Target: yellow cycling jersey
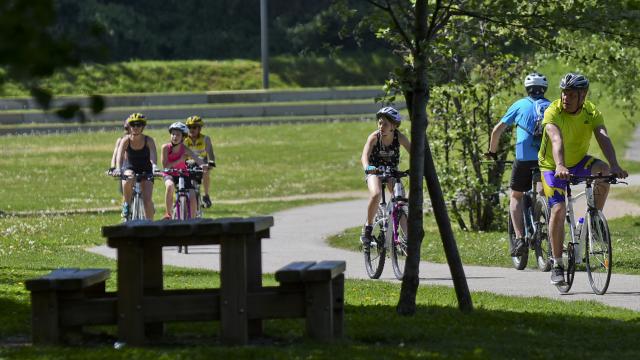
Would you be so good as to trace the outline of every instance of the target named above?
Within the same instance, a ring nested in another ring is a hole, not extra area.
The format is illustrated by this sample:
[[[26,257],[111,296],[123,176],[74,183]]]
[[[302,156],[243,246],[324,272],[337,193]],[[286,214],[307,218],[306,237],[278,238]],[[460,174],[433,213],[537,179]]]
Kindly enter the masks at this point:
[[[600,111],[596,109],[595,105],[589,101],[585,101],[582,110],[577,114],[569,114],[562,111],[562,107],[561,100],[555,100],[544,113],[543,126],[547,124],[555,124],[560,130],[564,147],[564,156],[565,166],[569,168],[573,167],[587,155],[593,130],[600,126],[604,126],[604,120]],[[541,170],[555,170],[556,166],[553,156],[551,141],[545,131],[542,141],[538,156],[539,165]]]
[[[187,137],[185,140],[185,145],[188,147],[197,154],[201,158],[206,160],[207,158],[205,135],[201,134],[200,133],[194,142],[191,138],[192,137]]]

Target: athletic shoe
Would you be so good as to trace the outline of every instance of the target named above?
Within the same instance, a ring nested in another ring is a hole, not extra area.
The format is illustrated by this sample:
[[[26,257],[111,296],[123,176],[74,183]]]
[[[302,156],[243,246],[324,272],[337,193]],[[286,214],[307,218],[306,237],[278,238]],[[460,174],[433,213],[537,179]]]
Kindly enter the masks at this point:
[[[551,270],[551,284],[556,285],[563,283],[565,281],[564,274],[564,270],[562,266],[553,266]]]
[[[516,256],[522,256],[526,254],[528,250],[527,244],[525,242],[523,238],[519,238],[515,240],[515,242],[514,247],[511,253],[511,256],[515,257]]]
[[[363,245],[369,246],[372,240],[372,233],[373,227],[369,225],[367,225],[363,227],[361,235],[360,240]]]
[[[212,203],[210,199],[209,195],[204,195],[202,199],[203,203],[203,207],[206,208],[210,208],[212,205]]]

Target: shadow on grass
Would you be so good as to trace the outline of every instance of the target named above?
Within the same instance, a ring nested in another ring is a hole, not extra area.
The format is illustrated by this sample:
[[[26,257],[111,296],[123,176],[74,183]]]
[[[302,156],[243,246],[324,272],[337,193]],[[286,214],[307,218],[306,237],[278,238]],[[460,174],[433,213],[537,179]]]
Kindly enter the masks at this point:
[[[561,358],[640,359],[640,347],[637,342],[637,335],[640,331],[640,319],[620,320],[595,316],[566,315],[559,312],[524,312],[478,309],[470,314],[463,314],[454,307],[438,306],[419,306],[414,317],[397,316],[394,306],[384,305],[349,306],[345,310],[345,338],[330,344],[317,343],[303,338],[304,321],[300,320],[271,320],[265,322],[265,337],[254,339],[249,347],[220,347],[216,328],[219,324],[203,323],[181,323],[168,326],[167,343],[141,348],[126,347],[119,351],[113,350],[112,343],[92,344],[92,348],[80,347],[28,347],[5,349],[6,354],[18,357],[36,357],[46,354],[49,359],[65,358],[70,359],[124,358],[155,359],[159,357],[198,359],[213,356],[238,359],[269,358],[355,359],[435,358],[506,359],[517,358]],[[3,303],[11,307],[23,306]]]

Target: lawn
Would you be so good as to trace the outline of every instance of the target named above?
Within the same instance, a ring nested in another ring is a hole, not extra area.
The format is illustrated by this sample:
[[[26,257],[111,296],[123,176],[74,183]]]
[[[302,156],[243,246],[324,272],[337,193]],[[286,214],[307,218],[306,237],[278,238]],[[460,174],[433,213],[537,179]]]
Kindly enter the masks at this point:
[[[421,358],[435,359],[450,358],[489,359],[534,358],[541,359],[553,357],[572,358],[596,357],[601,358],[631,359],[640,357],[636,336],[640,329],[640,315],[633,311],[610,307],[594,302],[568,302],[538,298],[510,297],[481,292],[472,294],[475,310],[469,314],[462,314],[457,308],[456,296],[452,288],[440,286],[422,286],[418,294],[416,316],[402,317],[395,314],[395,307],[400,289],[400,284],[376,281],[348,280],[345,285],[345,338],[333,344],[320,344],[303,339],[303,320],[274,320],[265,322],[265,336],[247,347],[221,347],[217,335],[217,326],[205,323],[172,324],[168,329],[166,343],[142,348],[113,349],[115,326],[91,328],[84,347],[35,347],[18,345],[28,340],[30,332],[30,318],[28,294],[24,288],[24,279],[42,274],[55,267],[104,267],[115,271],[115,261],[86,252],[85,248],[104,242],[99,233],[100,226],[117,222],[117,214],[106,214],[40,217],[0,218],[3,246],[0,256],[0,307],[0,359],[175,359],[236,358],[308,359]],[[177,268],[167,266],[165,270],[165,287],[170,288],[198,288],[219,281],[218,272]],[[273,202],[229,207],[225,215],[244,216],[269,213],[293,205]],[[549,346],[549,339],[570,337],[580,333],[581,346]],[[115,290],[115,272],[107,284],[108,290]],[[264,280],[266,285],[275,283],[272,275],[266,274]]]

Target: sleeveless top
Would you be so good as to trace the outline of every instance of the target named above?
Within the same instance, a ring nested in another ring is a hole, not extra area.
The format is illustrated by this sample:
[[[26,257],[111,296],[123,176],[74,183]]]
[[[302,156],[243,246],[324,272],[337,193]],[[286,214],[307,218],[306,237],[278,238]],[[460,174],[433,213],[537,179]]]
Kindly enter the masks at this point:
[[[393,139],[392,143],[386,147],[382,142],[382,138],[379,130],[376,135],[377,136],[377,140],[369,156],[369,163],[374,166],[388,166],[397,167],[399,163],[400,151],[400,145],[398,135],[398,130],[394,130]]]
[[[174,162],[178,160],[185,154],[186,150],[184,146],[180,147],[181,151],[174,152],[174,148],[181,145],[173,145],[171,142],[169,145],[167,157],[168,162]],[[173,165],[173,169],[187,170],[187,165],[185,161],[183,161]],[[178,176],[179,174],[175,172],[164,173],[167,175]]]
[[[127,164],[125,168],[131,169],[137,173],[141,173],[146,172],[150,173],[152,170],[152,165],[150,161],[150,151],[147,145],[147,141],[148,137],[144,134],[144,145],[141,149],[137,150],[131,147],[131,140],[127,145],[126,151],[127,157]]]
[[[207,155],[206,148],[205,135],[199,134],[195,141],[190,137],[186,137],[184,144],[190,148],[193,152],[206,161],[208,156]]]

